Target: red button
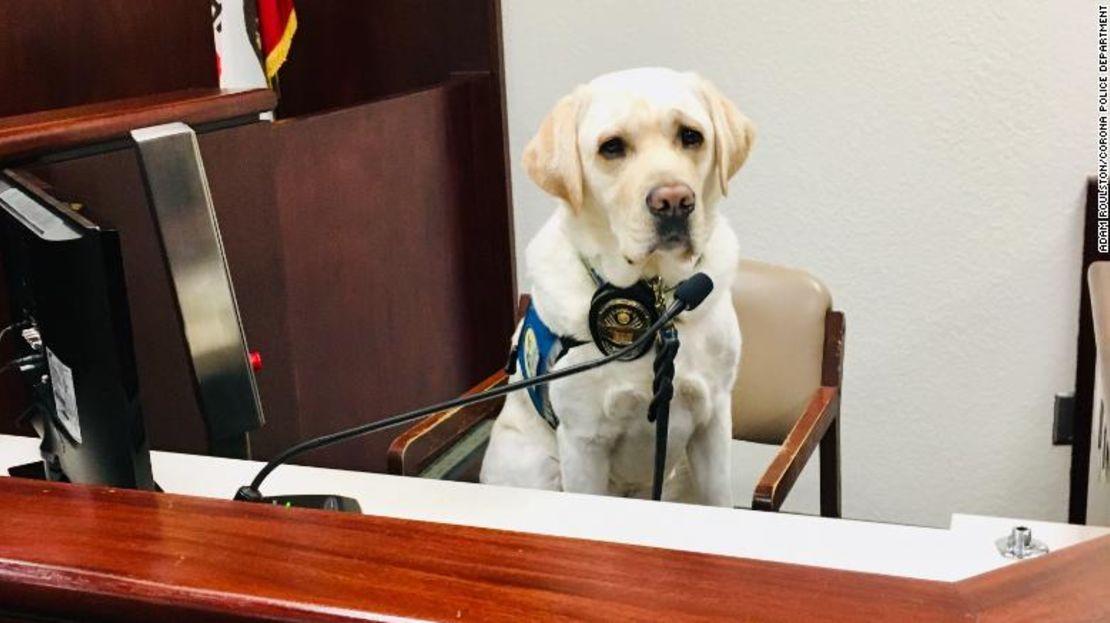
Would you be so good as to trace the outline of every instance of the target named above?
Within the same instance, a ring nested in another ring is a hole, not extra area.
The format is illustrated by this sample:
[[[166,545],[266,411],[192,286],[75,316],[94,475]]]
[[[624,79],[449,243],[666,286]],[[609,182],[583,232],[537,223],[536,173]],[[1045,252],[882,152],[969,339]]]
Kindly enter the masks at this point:
[[[261,354],[257,351],[251,351],[249,354],[249,360],[253,371],[257,372],[261,371],[263,367],[263,363]]]

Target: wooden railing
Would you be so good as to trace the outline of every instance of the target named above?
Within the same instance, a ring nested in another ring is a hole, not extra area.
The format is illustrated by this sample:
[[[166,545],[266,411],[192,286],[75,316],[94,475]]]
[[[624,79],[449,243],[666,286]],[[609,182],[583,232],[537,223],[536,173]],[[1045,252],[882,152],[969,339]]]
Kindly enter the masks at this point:
[[[124,139],[131,129],[177,121],[197,125],[252,115],[273,109],[277,103],[274,93],[266,89],[246,90],[189,89],[180,91],[84,105],[0,118],[0,160],[7,162],[29,159],[41,154]]]
[[[956,583],[917,580],[633,546],[367,516],[283,508],[181,496],[0,478],[0,619],[148,621],[351,621],[411,619],[453,621],[603,620],[608,621],[762,620],[813,621],[1107,620],[1110,614],[1110,536]]]

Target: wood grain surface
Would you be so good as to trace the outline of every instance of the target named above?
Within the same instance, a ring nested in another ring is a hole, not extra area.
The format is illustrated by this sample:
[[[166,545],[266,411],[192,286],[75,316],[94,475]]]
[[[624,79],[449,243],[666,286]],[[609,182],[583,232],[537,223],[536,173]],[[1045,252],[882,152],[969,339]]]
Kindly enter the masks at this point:
[[[1104,620],[1110,613],[1106,593],[1110,584],[1110,536],[960,583],[931,582],[641,547],[375,517],[273,507],[161,494],[0,478],[0,617],[54,617],[62,620],[315,621],[397,620],[482,621],[588,620],[605,621],[765,620],[770,621],[929,621],[992,620]]]
[[[224,90],[209,88],[178,91],[58,109],[0,118],[0,157],[9,163],[48,152],[123,138],[132,129],[176,121],[193,125],[249,115],[272,109],[276,102],[273,92],[266,89],[244,90]]]
[[[273,124],[277,215],[284,260],[286,306],[303,438],[320,435],[455,397],[504,365],[513,328],[514,290],[510,210],[506,196],[491,191],[477,171],[500,163],[504,152],[489,133],[474,131],[497,96],[489,76],[474,74],[428,90],[309,117],[281,120]],[[394,435],[382,434],[355,439],[310,455],[310,459],[331,467],[385,471],[387,448]],[[494,176],[503,191],[504,174]]]
[[[212,3],[202,0],[158,0],[152,3],[132,0],[6,0],[0,1],[0,103],[0,117],[194,88],[214,88],[218,86],[212,24]]]
[[[291,52],[279,75],[280,102],[278,118],[303,116],[424,89],[443,83],[455,72],[501,72],[498,2],[491,0],[396,0],[313,0],[297,4],[297,30]]]

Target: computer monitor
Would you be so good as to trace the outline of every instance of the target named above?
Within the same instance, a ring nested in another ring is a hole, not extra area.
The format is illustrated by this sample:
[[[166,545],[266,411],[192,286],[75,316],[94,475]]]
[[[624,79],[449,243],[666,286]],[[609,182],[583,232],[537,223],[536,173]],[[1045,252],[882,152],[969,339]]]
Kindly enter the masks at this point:
[[[41,451],[47,479],[153,490],[155,486],[139,399],[138,382],[118,232],[100,227],[38,189],[32,181],[10,170],[0,175],[0,243],[13,317],[20,368],[31,390],[34,426],[42,439]]]

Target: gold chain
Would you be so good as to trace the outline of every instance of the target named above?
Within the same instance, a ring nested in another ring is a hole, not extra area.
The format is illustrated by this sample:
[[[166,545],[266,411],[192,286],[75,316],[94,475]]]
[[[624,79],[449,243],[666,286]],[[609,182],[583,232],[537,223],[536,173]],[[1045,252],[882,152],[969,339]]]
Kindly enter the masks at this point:
[[[669,290],[664,286],[661,278],[657,276],[649,280],[649,285],[651,286],[654,296],[654,301],[657,314],[661,315],[665,312],[667,307],[666,300],[666,295]],[[668,323],[668,326],[672,326],[674,323]]]

